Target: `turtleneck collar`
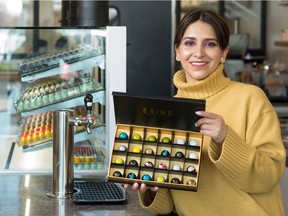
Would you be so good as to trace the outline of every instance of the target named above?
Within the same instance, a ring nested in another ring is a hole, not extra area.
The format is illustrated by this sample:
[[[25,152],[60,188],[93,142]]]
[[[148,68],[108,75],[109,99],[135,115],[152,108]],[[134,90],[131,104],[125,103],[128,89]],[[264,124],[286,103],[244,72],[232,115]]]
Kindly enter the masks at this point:
[[[183,70],[179,70],[179,71],[175,73],[173,80],[174,84],[178,90],[177,91],[176,97],[190,98],[199,99],[204,99],[208,98],[217,93],[223,89],[229,84],[230,80],[230,79],[224,76],[223,73],[224,65],[220,63],[218,67],[211,75],[204,79],[196,82],[194,83],[187,83],[186,80],[185,72]]]

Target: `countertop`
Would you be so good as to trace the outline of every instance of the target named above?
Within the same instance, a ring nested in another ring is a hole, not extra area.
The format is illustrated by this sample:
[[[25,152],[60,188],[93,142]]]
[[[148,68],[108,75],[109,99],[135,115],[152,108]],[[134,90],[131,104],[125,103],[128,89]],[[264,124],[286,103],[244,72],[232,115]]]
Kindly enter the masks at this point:
[[[130,188],[126,189],[127,195],[127,202],[119,204],[75,204],[69,199],[57,199],[48,197],[47,194],[52,191],[52,175],[31,175],[7,173],[0,174],[0,216],[23,216],[44,216],[48,215],[55,216],[99,216],[156,216],[156,214],[152,214],[146,211],[140,206],[136,192],[132,191]],[[280,183],[284,200],[284,204],[287,216],[288,216],[288,193],[287,189],[288,175],[288,168],[286,168],[282,179]]]
[[[69,199],[57,199],[48,197],[46,192],[51,192],[52,188],[52,175],[31,175],[9,174],[0,174],[0,215],[19,216],[35,216],[58,215],[65,216],[63,215],[71,216],[75,215],[80,216],[88,216],[92,215],[103,216],[123,216],[143,216],[151,216],[155,215],[146,211],[140,206],[136,192],[131,190],[130,188],[126,189],[127,195],[127,202],[116,204],[75,204]]]

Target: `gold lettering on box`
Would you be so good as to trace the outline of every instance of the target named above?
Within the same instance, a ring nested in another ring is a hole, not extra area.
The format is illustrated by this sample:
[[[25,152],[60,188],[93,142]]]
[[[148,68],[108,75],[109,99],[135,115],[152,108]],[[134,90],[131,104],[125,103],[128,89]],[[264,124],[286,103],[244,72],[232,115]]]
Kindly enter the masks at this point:
[[[160,109],[148,108],[144,107],[143,109],[143,113],[147,115],[156,116],[165,116],[169,117],[174,116],[174,112],[171,110],[164,110]]]

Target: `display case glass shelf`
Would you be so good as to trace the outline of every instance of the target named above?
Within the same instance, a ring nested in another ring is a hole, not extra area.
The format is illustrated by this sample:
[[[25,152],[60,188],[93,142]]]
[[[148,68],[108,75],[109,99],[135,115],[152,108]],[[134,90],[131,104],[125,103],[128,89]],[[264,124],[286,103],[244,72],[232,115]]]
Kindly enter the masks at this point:
[[[3,43],[0,47],[0,61],[8,64],[10,69],[17,72],[19,77],[20,89],[12,89],[13,112],[20,115],[19,129],[12,143],[7,143],[6,168],[0,167],[0,172],[52,172],[52,167],[53,125],[52,116],[54,111],[65,109],[74,110],[75,114],[81,117],[85,117],[84,98],[88,93],[93,96],[93,112],[95,119],[92,129],[92,134],[88,134],[85,127],[75,126],[74,131],[74,167],[75,173],[88,173],[107,172],[111,140],[114,136],[115,124],[112,91],[119,91],[126,92],[126,27],[108,27],[98,29],[89,28],[55,27],[20,27],[14,28],[0,27],[0,37]],[[28,157],[37,157],[38,166],[29,163],[22,166]]]

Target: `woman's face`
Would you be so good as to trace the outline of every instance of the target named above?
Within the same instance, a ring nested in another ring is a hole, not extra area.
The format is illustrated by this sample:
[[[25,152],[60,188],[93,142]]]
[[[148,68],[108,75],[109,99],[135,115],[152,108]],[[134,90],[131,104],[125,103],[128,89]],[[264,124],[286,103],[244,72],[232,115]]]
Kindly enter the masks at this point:
[[[228,47],[223,51],[221,50],[215,33],[211,25],[200,20],[189,25],[185,32],[180,44],[176,50],[176,60],[180,61],[186,75],[186,79],[188,83],[192,83],[204,79],[214,72],[218,66],[220,62],[223,63],[225,62],[228,51]]]

